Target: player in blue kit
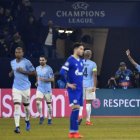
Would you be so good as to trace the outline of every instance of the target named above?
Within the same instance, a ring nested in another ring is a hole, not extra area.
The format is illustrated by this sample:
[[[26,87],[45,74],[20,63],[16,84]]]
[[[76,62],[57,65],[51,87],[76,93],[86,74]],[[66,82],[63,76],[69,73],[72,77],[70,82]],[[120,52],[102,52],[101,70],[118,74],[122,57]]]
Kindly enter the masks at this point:
[[[83,63],[84,67],[83,76],[83,92],[84,98],[86,101],[86,110],[87,114],[86,119],[86,125],[92,125],[94,124],[90,121],[91,111],[91,104],[94,99],[96,99],[96,95],[95,93],[96,89],[97,77],[97,67],[96,63],[91,60],[90,60],[92,56],[92,51],[90,50],[85,50],[84,53],[84,58]],[[79,124],[81,123],[82,119],[83,106],[80,107],[79,116]]]
[[[14,76],[14,81],[12,89],[12,93],[14,105],[14,115],[15,125],[16,127],[14,131],[16,133],[20,133],[20,115],[21,103],[23,103],[26,116],[25,115],[26,130],[29,131],[30,129],[30,121],[29,123],[30,112],[29,108],[30,102],[30,88],[31,84],[28,78],[28,76],[33,75],[35,75],[35,70],[31,62],[22,56],[24,56],[24,53],[23,48],[19,47],[15,49],[15,59],[11,61],[11,66],[12,70],[9,74],[10,78],[13,74]]]
[[[37,79],[37,87],[36,98],[37,108],[40,115],[40,120],[39,124],[42,124],[44,120],[44,117],[42,111],[42,99],[44,98],[47,104],[48,108],[48,123],[49,125],[52,124],[52,103],[51,105],[52,101],[52,91],[51,82],[54,82],[54,76],[52,68],[48,65],[46,64],[47,62],[47,58],[46,60],[45,56],[40,56],[39,62],[40,60],[40,67],[39,65],[36,69]]]
[[[69,98],[70,105],[72,109],[72,111],[70,117],[70,125],[69,138],[80,138],[84,137],[78,132],[78,117],[80,105],[84,104],[83,103],[83,62],[81,58],[80,58],[83,54],[84,50],[84,46],[80,43],[75,43],[73,46],[73,55],[70,56],[62,67],[60,71],[60,73],[66,81],[67,85],[67,87]]]
[[[129,60],[134,66],[138,71],[139,73],[140,71],[140,65],[136,62],[135,61],[131,56],[130,54],[130,50],[128,50],[126,51],[126,55],[127,55]]]

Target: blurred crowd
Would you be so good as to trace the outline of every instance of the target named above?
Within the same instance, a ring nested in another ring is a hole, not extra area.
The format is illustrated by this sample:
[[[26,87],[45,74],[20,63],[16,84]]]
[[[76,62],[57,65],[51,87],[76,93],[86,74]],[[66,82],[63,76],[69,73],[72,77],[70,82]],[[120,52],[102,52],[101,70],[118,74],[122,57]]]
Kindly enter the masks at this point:
[[[40,14],[40,18],[38,19],[35,18],[33,8],[32,8],[30,0],[14,0],[4,7],[1,3],[0,8],[0,57],[14,57],[14,51],[17,46],[22,47],[25,49],[25,56],[32,57],[37,57],[44,52],[48,57],[55,57],[56,40],[58,36],[57,32],[53,27],[53,23],[52,21],[48,21],[48,25],[44,25],[42,21],[42,20],[46,13],[43,10]]]
[[[119,67],[114,76],[111,77],[108,81],[107,87],[113,89],[119,88],[123,89],[136,88],[140,87],[139,82],[140,84],[139,72],[137,71],[133,71],[127,68],[127,66],[125,62],[120,62],[120,63]]]

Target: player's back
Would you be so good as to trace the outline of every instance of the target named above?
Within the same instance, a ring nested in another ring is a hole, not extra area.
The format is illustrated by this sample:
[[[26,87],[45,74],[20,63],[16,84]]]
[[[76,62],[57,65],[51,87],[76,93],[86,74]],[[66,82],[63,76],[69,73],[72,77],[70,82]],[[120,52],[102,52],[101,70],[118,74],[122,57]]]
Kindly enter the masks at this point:
[[[93,87],[94,86],[93,75],[93,71],[97,69],[96,63],[88,59],[84,59],[83,62],[84,67],[83,76],[83,86],[86,87]]]

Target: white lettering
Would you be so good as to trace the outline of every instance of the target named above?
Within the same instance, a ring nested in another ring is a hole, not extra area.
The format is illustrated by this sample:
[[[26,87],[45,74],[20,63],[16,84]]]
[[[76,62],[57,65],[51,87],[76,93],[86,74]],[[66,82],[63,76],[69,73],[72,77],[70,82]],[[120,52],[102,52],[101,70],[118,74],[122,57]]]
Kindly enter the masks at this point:
[[[58,95],[56,98],[53,94],[52,98],[53,96],[53,116],[56,117],[56,113],[57,109],[56,111],[57,106],[57,102],[60,101],[61,101],[61,108],[57,110],[59,110],[60,111],[61,109],[61,114],[63,118],[65,114],[65,100],[63,95]]]
[[[12,113],[12,109],[11,105],[10,105],[5,101],[8,100],[12,100],[12,97],[9,95],[5,95],[3,98],[2,103],[5,108],[8,109],[8,113],[6,112],[2,112],[2,116],[5,117],[11,117]]]

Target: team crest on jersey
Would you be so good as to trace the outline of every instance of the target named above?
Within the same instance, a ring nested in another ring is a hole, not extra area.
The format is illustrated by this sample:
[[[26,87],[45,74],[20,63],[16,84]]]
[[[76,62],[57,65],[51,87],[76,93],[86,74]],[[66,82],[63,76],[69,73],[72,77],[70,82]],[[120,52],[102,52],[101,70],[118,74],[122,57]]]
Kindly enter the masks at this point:
[[[82,67],[83,65],[82,61],[81,63],[80,63]]]
[[[69,66],[69,62],[67,62],[66,61],[65,66]]]
[[[78,64],[74,64],[77,66],[78,66]]]
[[[76,98],[74,101],[73,99],[73,103],[76,104],[77,102]]]

